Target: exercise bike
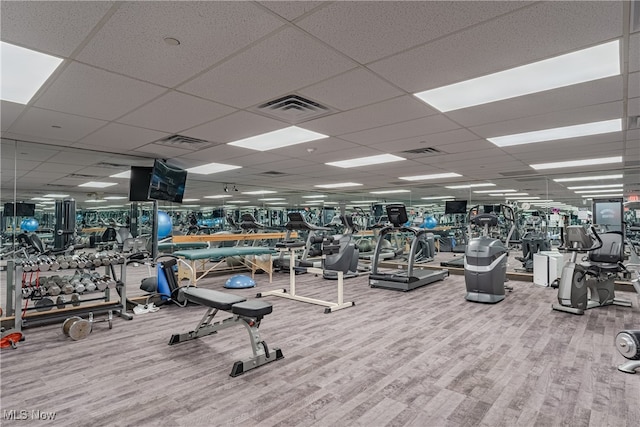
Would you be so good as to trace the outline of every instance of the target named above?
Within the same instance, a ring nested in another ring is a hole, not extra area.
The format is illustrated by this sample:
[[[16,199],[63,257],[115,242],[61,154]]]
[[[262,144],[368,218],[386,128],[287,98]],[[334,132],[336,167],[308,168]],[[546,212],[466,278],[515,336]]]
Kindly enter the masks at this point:
[[[618,273],[627,271],[622,263],[624,259],[624,241],[623,234],[619,232],[610,232],[598,234],[594,227],[590,226],[588,230],[579,225],[566,227],[566,242],[561,234],[562,243],[559,248],[572,252],[570,261],[566,263],[563,269],[558,288],[558,303],[552,305],[552,309],[582,315],[588,309],[609,305],[632,306],[631,301],[615,298],[614,286]],[[577,258],[578,253],[588,253],[586,262],[578,263]]]

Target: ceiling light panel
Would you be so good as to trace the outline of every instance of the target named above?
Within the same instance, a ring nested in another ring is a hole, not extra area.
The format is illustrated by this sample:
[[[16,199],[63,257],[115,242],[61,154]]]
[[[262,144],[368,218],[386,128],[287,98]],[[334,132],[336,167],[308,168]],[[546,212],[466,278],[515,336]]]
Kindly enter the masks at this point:
[[[115,178],[130,178],[131,174],[131,172],[132,171],[128,170],[126,171],[111,175],[108,177]]]
[[[449,199],[453,199],[456,197],[454,196],[430,196],[428,197],[421,197],[421,199],[426,200],[440,200]]]
[[[609,188],[610,189],[593,189],[581,190],[573,191],[577,194],[594,193],[609,193],[617,191],[623,191],[623,188],[617,188],[613,189]]]
[[[595,80],[620,74],[619,41],[615,40],[604,44],[522,66],[415,94],[418,98],[442,112],[455,110],[558,88]]]
[[[64,194],[50,193],[52,194],[47,194],[41,197],[48,198],[60,198],[69,197],[69,194]]]
[[[624,184],[620,183],[621,184],[613,184],[597,185],[577,186],[567,187],[567,189],[571,190],[592,189],[610,188],[623,187]]]
[[[258,195],[271,194],[275,194],[276,192],[277,191],[269,190],[258,190],[254,191],[242,192],[242,194],[249,195]]]
[[[213,195],[209,196],[204,196],[204,198],[209,199],[215,199],[228,198],[233,196],[231,195]]]
[[[406,159],[401,157],[390,154],[383,154],[379,155],[357,158],[340,161],[324,163],[327,165],[343,168],[347,168],[358,167],[394,162],[401,161]]]
[[[622,131],[622,119],[609,120],[576,125],[556,128],[503,136],[488,138],[486,139],[499,147],[503,147],[527,144],[593,135]]]
[[[612,193],[610,194],[595,194],[583,195],[580,197],[585,198],[593,198],[612,197],[623,197],[623,193]]]
[[[475,184],[467,184],[463,185],[447,186],[444,188],[453,189],[463,189],[479,187],[489,187],[496,186],[496,184],[490,183],[479,183]]]
[[[584,181],[599,180],[618,179],[622,179],[624,175],[620,174],[613,174],[609,175],[589,176],[577,177],[573,177],[561,178],[553,179],[554,182],[575,182]]]
[[[266,151],[289,146],[321,139],[329,137],[326,135],[322,134],[294,126],[286,128],[251,137],[228,143],[228,145],[250,149],[260,151]]]
[[[409,193],[410,191],[411,190],[403,189],[398,189],[396,190],[387,190],[375,191],[371,191],[370,194],[388,194],[405,193]]]
[[[324,184],[318,185],[314,185],[314,187],[321,188],[329,189],[338,188],[342,188],[358,186],[362,186],[363,184],[351,182],[345,182],[343,183]]]
[[[20,47],[0,41],[1,75],[0,99],[21,104],[27,104],[35,94],[62,62],[62,59],[28,49]]]
[[[112,186],[117,185],[117,183],[103,182],[90,181],[79,185],[79,187],[101,188],[104,188]]]
[[[211,163],[203,165],[186,169],[190,173],[206,175],[237,169],[241,168],[241,166],[237,166],[225,164],[215,163]]]
[[[439,174],[433,174],[423,175],[411,176],[399,177],[399,179],[410,181],[426,180],[441,179],[447,178],[462,177],[462,175],[455,173],[441,173]]]
[[[535,164],[530,165],[531,168],[538,170],[551,169],[573,167],[579,167],[583,166],[596,165],[618,163],[622,163],[622,156],[616,156],[612,157],[591,159],[576,160],[572,161],[556,162],[549,163]]]
[[[473,193],[483,194],[484,193],[495,193],[499,192],[504,193],[514,193],[518,191],[514,189],[508,189],[502,190],[492,189],[490,190],[474,190]]]

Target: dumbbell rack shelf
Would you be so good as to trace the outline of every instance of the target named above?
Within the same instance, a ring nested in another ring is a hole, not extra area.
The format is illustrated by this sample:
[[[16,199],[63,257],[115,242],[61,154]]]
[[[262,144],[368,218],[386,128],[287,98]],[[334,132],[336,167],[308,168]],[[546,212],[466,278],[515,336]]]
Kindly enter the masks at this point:
[[[23,286],[23,267],[10,260],[6,269],[7,278],[7,316],[13,315],[14,325],[13,330],[20,332],[25,328],[60,322],[73,315],[91,314],[96,315],[110,312],[129,321],[134,317],[126,311],[126,263],[120,264],[120,278],[114,277],[116,273],[113,265],[105,266],[105,276],[110,276],[116,283],[117,293],[119,297],[115,300],[111,300],[111,289],[108,287],[103,290],[90,293],[91,297],[79,299],[77,306],[59,308],[53,307],[49,310],[35,313],[24,310],[23,306],[25,302],[22,290]],[[13,307],[9,304],[13,292]],[[65,270],[77,271],[77,268],[70,268]]]

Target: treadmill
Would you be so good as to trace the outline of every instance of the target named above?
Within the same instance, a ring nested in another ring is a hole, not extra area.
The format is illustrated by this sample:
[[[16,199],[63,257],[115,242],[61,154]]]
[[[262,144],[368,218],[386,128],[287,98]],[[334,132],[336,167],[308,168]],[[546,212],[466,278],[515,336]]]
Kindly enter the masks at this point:
[[[371,288],[380,288],[393,290],[408,291],[442,280],[449,275],[448,270],[442,270],[418,269],[414,267],[416,255],[425,244],[428,230],[414,227],[408,227],[404,226],[408,219],[406,208],[403,204],[391,204],[386,206],[387,214],[391,225],[383,227],[380,231],[373,259],[371,272],[369,276],[369,283]],[[386,273],[378,271],[378,266],[383,245],[380,243],[385,237],[385,235],[398,232],[407,233],[412,235],[411,247],[409,255],[407,270],[396,270],[392,273]]]

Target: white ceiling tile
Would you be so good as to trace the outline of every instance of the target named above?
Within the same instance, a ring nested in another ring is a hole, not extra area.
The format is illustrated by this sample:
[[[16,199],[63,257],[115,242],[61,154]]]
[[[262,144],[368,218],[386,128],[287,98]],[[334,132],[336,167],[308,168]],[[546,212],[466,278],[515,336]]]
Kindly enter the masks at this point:
[[[25,105],[20,104],[2,100],[0,106],[0,121],[1,131],[8,131],[11,125],[23,111],[25,107]]]
[[[394,87],[367,70],[362,68],[358,68],[340,75],[297,91],[304,96],[309,97],[319,102],[341,110],[347,110],[378,102],[404,94],[404,92]]]
[[[251,47],[211,70],[182,86],[180,90],[236,107],[243,108],[268,101],[318,81],[354,68],[357,64],[331,50],[302,32],[291,28],[287,28]]]
[[[629,89],[628,98],[635,98],[640,97],[640,72],[635,72],[637,73],[633,73],[629,74],[629,78],[628,85]]]
[[[46,161],[49,163],[57,163],[69,165],[76,165],[80,167],[85,167],[89,164],[93,164],[103,159],[109,157],[109,155],[105,153],[98,153],[94,151],[72,150],[64,150],[66,151],[61,151]]]
[[[342,138],[348,141],[364,144],[377,143],[422,135],[447,131],[459,128],[457,124],[442,115],[435,115],[426,117],[374,128],[359,132],[341,135]]]
[[[221,142],[226,143],[253,136],[287,127],[289,125],[279,121],[255,114],[243,111],[240,111],[213,121],[187,130],[181,133],[186,136],[203,139],[209,141]]]
[[[448,151],[446,147],[453,145],[459,142],[475,140],[477,136],[465,129],[456,129],[454,130],[436,133],[429,135],[421,135],[413,137],[373,144],[367,144],[369,147],[379,149],[384,151],[396,153],[407,150],[432,147],[437,147],[442,150]]]
[[[638,98],[632,98],[628,100],[628,107],[627,105],[628,110],[627,112],[629,116],[633,117],[634,116],[640,116],[640,97],[636,97]]]
[[[97,1],[72,2],[66,1],[34,1],[24,2],[2,1],[1,5],[0,22],[0,32],[2,40],[58,56],[68,57],[80,44],[115,2]]]
[[[188,153],[192,153],[192,150],[188,150],[176,147],[175,147],[151,143],[136,148],[128,151],[128,153],[135,155],[139,155],[154,158],[170,159],[176,157],[176,158],[184,155]]]
[[[151,8],[147,2],[123,2],[116,12],[79,55],[78,59],[89,64],[168,87],[173,87],[197,74],[217,62],[252,43],[279,27],[282,23],[278,18],[249,2],[200,2],[163,1],[152,3]],[[181,44],[177,46],[170,46],[163,41],[167,37],[177,38]]]
[[[314,131],[333,136],[337,136],[362,130],[432,115],[437,112],[413,96],[409,95],[405,95],[400,97],[341,113],[305,122],[300,126]]]
[[[36,106],[99,119],[112,120],[149,101],[164,92],[163,88],[74,62],[67,67],[62,75],[58,77],[36,102]]]
[[[288,147],[287,154],[289,157],[314,161],[319,161],[318,159],[326,154],[334,156],[336,152],[347,150],[362,150],[362,147],[356,144],[337,138],[330,137]]]
[[[465,126],[469,127],[524,117],[529,117],[532,124],[536,121],[530,117],[546,115],[551,112],[560,112],[564,110],[575,109],[587,106],[622,100],[624,95],[621,77],[612,77],[594,82],[585,83],[564,88],[528,95],[464,109],[448,112],[447,116]]]
[[[528,3],[502,2],[403,2],[399,8],[399,2],[359,2],[335,2],[303,19],[297,24],[312,34],[362,63],[367,63],[440,37],[526,5]]]
[[[234,112],[235,110],[229,107],[189,95],[172,91],[156,99],[118,120],[119,122],[172,133],[176,133]]]
[[[585,2],[555,1],[551,2],[541,2],[533,6],[501,17],[425,45],[369,65],[371,69],[409,92],[421,91],[499,71],[562,54],[621,36],[622,32],[622,2]]]
[[[15,133],[27,136],[33,136],[72,142],[80,139],[91,132],[106,124],[104,121],[90,118],[77,116],[49,110],[38,108],[29,108],[19,119],[15,121],[11,127],[11,131]],[[60,126],[60,128],[54,128],[51,126]]]
[[[447,144],[442,146],[436,145],[435,147],[442,150],[443,152],[453,154],[459,153],[481,151],[485,150],[494,149],[495,145],[483,139],[476,140],[472,140],[458,143]]]
[[[168,136],[168,134],[151,130],[115,123],[110,123],[82,139],[75,145],[79,148],[86,146],[85,148],[94,149],[97,147],[108,147],[114,150],[123,151],[129,151],[158,140],[164,137]]]
[[[327,2],[317,1],[261,1],[259,3],[286,19],[292,21],[295,19]]]

